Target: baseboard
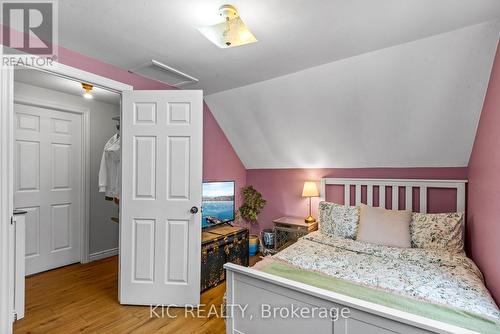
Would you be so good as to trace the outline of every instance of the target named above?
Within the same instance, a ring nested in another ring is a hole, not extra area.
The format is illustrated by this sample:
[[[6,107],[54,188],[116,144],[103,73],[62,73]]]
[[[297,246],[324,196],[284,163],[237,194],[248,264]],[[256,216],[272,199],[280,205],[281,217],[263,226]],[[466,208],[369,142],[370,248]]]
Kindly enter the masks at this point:
[[[89,260],[90,262],[102,259],[109,257],[118,255],[118,248],[114,248],[106,250],[105,250],[93,253],[89,255]]]

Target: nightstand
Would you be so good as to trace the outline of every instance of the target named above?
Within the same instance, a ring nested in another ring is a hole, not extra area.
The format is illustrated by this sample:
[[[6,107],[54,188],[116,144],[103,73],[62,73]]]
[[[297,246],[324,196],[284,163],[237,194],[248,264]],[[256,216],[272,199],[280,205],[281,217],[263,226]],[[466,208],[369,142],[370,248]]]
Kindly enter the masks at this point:
[[[275,250],[279,251],[287,247],[293,243],[297,241],[297,239],[305,235],[318,229],[318,221],[309,224],[304,221],[304,218],[296,217],[282,217],[275,220],[273,220],[275,233]]]

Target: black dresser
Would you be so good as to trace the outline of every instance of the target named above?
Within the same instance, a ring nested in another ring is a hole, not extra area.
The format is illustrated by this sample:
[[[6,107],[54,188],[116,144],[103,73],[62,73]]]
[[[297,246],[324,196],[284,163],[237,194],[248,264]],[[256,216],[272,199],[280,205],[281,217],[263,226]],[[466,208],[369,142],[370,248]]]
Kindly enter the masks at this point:
[[[225,280],[225,272],[223,265],[228,262],[237,264],[248,267],[249,261],[248,243],[249,231],[247,228],[228,226],[230,225],[223,225],[202,230],[202,236],[201,259],[201,292],[218,285]]]

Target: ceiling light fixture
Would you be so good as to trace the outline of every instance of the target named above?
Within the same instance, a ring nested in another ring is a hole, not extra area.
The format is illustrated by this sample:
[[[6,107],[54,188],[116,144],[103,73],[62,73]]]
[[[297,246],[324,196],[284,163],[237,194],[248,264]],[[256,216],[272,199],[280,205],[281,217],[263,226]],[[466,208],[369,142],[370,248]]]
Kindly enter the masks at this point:
[[[201,33],[214,44],[221,48],[235,47],[256,42],[258,41],[242,20],[236,8],[231,5],[224,5],[219,8],[219,14],[223,20],[223,21],[214,25],[206,27],[198,28]]]
[[[87,99],[92,99],[93,97],[92,93],[91,92],[93,88],[93,85],[85,83],[82,83],[82,88],[86,91],[83,93],[83,97]]]

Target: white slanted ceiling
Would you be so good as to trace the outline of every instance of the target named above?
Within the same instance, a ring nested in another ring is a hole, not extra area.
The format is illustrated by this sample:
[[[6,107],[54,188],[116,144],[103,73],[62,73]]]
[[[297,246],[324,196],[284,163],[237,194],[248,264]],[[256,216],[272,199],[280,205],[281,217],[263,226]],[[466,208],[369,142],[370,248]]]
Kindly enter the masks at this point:
[[[499,38],[499,22],[488,22],[340,60],[276,78],[209,95],[206,101],[241,159],[247,168],[366,167],[467,166]]]

